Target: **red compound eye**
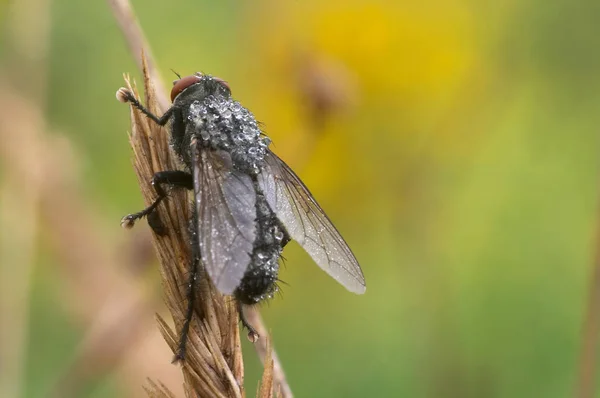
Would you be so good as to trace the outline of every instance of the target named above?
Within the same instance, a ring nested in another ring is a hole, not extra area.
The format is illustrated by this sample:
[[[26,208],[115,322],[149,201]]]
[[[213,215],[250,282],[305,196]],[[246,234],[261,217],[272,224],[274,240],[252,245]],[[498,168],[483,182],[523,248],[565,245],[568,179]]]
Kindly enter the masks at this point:
[[[231,90],[227,82],[220,78],[216,77],[214,77],[214,80],[218,82],[228,89],[231,93]]]
[[[174,84],[171,93],[171,99],[172,101],[184,90],[190,86],[197,83],[201,82],[201,77],[197,75],[191,75],[182,78],[174,82]]]

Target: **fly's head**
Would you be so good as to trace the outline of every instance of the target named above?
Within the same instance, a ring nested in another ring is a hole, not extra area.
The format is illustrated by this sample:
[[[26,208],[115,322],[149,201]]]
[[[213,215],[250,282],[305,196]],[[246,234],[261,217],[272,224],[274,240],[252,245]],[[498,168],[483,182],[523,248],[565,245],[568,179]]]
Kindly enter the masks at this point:
[[[206,104],[231,100],[231,92],[227,83],[222,79],[199,73],[179,78],[173,82],[173,86],[171,92],[172,108],[171,129],[171,142],[174,149],[179,155],[184,162],[190,165],[191,159],[189,152],[189,144],[191,140],[195,135],[196,125],[199,122],[198,117],[198,104]]]
[[[219,78],[197,72],[192,75],[183,77],[173,82],[173,87],[171,93],[171,99],[174,105],[182,105],[191,101],[197,100],[201,101],[208,96],[211,96],[227,98],[231,98],[231,91],[227,82]]]

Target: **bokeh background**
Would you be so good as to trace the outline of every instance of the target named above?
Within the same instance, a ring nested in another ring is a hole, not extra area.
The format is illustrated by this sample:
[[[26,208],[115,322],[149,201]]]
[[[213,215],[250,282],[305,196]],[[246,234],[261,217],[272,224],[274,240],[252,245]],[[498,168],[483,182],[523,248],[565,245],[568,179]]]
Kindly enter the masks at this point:
[[[600,120],[600,2],[591,0],[451,1],[280,1],[134,0],[133,5],[166,84],[175,78],[170,68],[184,75],[200,70],[228,80],[235,97],[253,111],[273,140],[273,149],[298,172],[354,250],[364,270],[368,287],[365,296],[353,296],[317,268],[296,244],[286,249],[283,294],[261,308],[294,391],[300,397],[543,397],[596,396],[594,367],[581,359],[594,354],[597,332],[584,333],[586,313],[599,309],[588,303],[592,282],[597,217]],[[130,161],[128,108],[113,97],[125,71],[140,76],[108,4],[102,1],[15,0],[0,2],[0,393],[2,397],[142,397],[147,377],[161,381],[181,397],[181,378],[155,325],[153,314],[163,312],[159,279],[147,225],[140,223],[132,232],[120,229],[120,217],[144,206]],[[249,343],[245,341],[246,391],[252,397],[262,369]]]

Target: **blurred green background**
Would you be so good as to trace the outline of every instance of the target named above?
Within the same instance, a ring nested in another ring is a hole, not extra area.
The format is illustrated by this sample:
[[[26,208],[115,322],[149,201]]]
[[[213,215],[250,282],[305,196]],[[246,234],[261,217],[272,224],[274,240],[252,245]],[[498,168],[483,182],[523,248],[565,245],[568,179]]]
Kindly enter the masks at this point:
[[[591,280],[597,212],[600,108],[600,2],[590,0],[522,1],[274,1],[132,1],[166,84],[175,78],[170,68],[184,75],[200,70],[228,80],[235,98],[252,110],[274,142],[273,149],[298,172],[354,250],[366,275],[367,294],[354,296],[318,269],[296,244],[286,249],[283,294],[261,308],[293,390],[298,397],[566,397],[577,392],[583,326]],[[71,250],[82,250],[80,275],[102,271],[87,244],[106,246],[117,259],[134,244],[138,255],[153,256],[145,223],[128,232],[119,227],[120,216],[142,208],[142,199],[131,164],[128,108],[115,100],[114,93],[123,83],[122,72],[130,72],[139,82],[139,73],[107,2],[31,1],[0,2],[2,88],[38,105],[43,135],[51,140],[65,139],[74,158],[68,179],[90,219],[62,217],[68,227],[86,225],[86,240],[72,242]],[[15,375],[4,383],[3,397],[39,397],[70,389],[68,379],[78,381],[67,396],[89,397],[144,396],[145,377],[161,380],[176,392],[182,382],[159,371],[133,375],[128,371],[147,351],[139,342],[156,329],[152,314],[163,311],[156,263],[127,275],[151,304],[140,309],[145,326],[114,359],[96,358],[72,369],[86,344],[98,308],[114,291],[97,288],[93,277],[64,281],[78,273],[64,266],[64,252],[57,248],[58,231],[42,188],[33,215],[22,214],[17,189],[30,189],[13,166],[20,153],[1,151],[2,244],[0,253],[5,316],[0,326],[5,350],[0,372]],[[22,137],[29,118],[8,109],[19,102],[9,96],[0,105],[3,139]],[[245,342],[246,392],[252,397],[262,370],[250,345]],[[23,217],[33,217],[27,225],[34,232],[25,251],[18,249]],[[158,368],[177,373],[166,349],[154,358]],[[43,167],[41,172],[55,178],[57,169]],[[96,295],[96,306],[84,307],[90,295]],[[27,254],[27,268],[13,259]],[[52,192],[71,193],[59,183]],[[11,324],[15,312],[23,319]]]

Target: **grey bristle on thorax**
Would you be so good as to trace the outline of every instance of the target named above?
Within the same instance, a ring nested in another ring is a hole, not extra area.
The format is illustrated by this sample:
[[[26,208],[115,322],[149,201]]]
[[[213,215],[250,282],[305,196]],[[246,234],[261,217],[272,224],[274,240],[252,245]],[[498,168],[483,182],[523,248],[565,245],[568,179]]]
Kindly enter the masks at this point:
[[[246,173],[255,175],[259,173],[270,141],[268,137],[262,135],[255,118],[253,114],[235,100],[209,95],[202,101],[193,101],[189,108],[187,120],[195,125],[195,134],[203,147],[224,150],[230,153],[234,168]]]

